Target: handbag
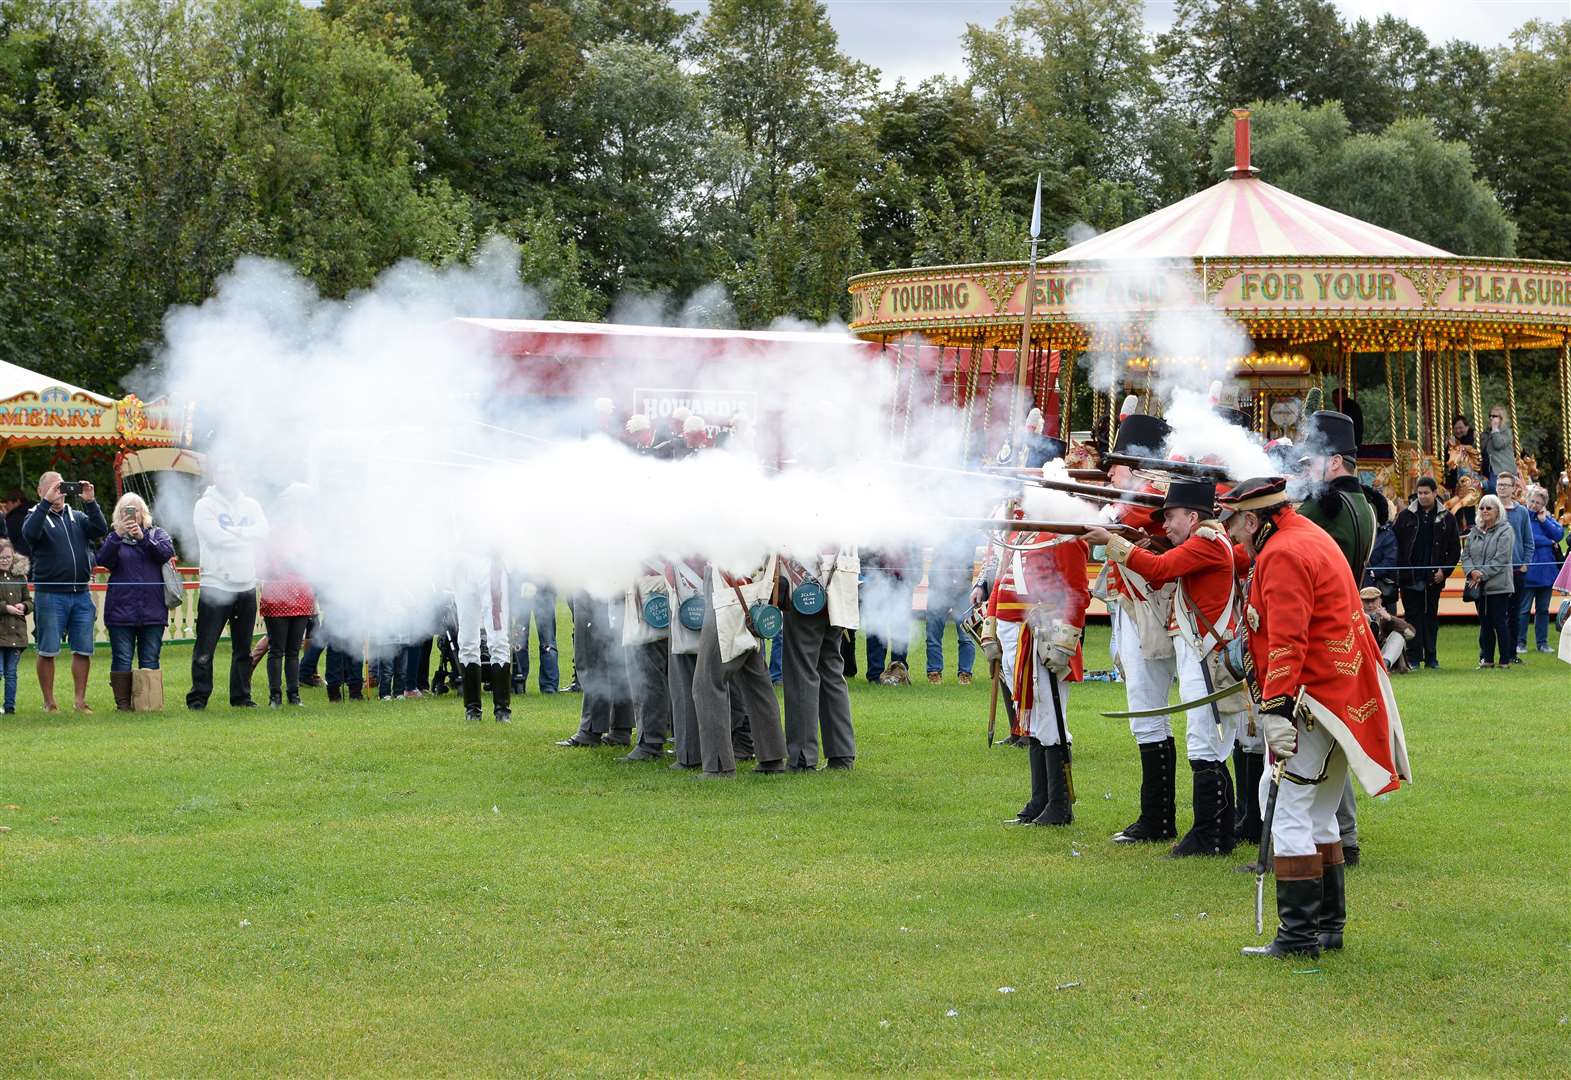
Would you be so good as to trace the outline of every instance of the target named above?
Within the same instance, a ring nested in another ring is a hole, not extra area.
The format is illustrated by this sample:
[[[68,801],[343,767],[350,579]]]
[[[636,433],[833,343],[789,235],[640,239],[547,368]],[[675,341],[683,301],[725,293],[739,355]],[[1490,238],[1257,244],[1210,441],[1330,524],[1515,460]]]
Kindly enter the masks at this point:
[[[1469,582],[1465,584],[1462,595],[1463,601],[1467,603],[1477,603],[1481,598],[1481,581],[1477,582]]]
[[[179,608],[184,602],[185,591],[183,580],[172,563],[166,562],[161,565],[161,572],[165,605],[168,609],[173,610]]]

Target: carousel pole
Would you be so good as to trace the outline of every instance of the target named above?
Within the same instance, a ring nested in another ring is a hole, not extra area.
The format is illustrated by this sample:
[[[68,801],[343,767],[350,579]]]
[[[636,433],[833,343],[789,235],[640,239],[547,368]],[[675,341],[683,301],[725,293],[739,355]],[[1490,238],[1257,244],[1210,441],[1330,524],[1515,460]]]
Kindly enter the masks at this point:
[[[1513,362],[1512,350],[1509,341],[1503,341],[1504,365],[1506,380],[1508,404],[1513,443],[1514,458],[1519,461],[1521,457],[1521,448],[1518,424],[1516,400],[1514,389]]]
[[[1562,469],[1571,470],[1571,334],[1565,334],[1562,339],[1561,359],[1562,385],[1561,399],[1562,405],[1562,445]]]
[[[1021,392],[1026,386],[1027,366],[1031,350],[1031,330],[1034,307],[1038,247],[1041,228],[1041,177],[1039,173],[1037,180],[1030,230],[1030,251],[1020,343],[1017,351],[1015,376],[1011,394],[1008,436],[1009,458],[1014,458],[1013,444],[1018,435],[1020,420]]]
[[[1476,348],[1470,335],[1468,346],[1468,375],[1471,395],[1472,415],[1472,422],[1476,432],[1477,426],[1481,420],[1481,393]]]
[[[1061,400],[1060,404],[1061,438],[1067,452],[1070,441],[1072,428],[1073,394],[1073,375],[1074,363],[1073,354],[1060,350],[1060,368]]]

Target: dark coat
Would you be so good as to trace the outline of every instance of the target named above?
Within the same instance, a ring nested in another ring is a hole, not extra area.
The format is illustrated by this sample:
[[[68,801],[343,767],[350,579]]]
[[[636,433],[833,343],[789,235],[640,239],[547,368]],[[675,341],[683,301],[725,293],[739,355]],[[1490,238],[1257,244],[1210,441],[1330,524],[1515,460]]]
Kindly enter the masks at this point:
[[[93,567],[93,545],[110,531],[99,503],[87,502],[81,512],[67,507],[59,513],[53,512],[48,503],[38,502],[25,518],[22,533],[31,549],[32,579],[38,592],[80,593],[86,591]]]
[[[1397,543],[1397,560],[1399,565],[1440,567],[1447,576],[1462,557],[1458,523],[1453,515],[1437,499],[1429,551],[1414,551],[1419,527],[1418,508],[1416,500],[1397,515],[1394,527]],[[1432,582],[1432,571],[1402,571],[1401,584],[1403,588],[1417,589],[1429,586]]]
[[[104,606],[105,626],[128,626],[167,625],[169,619],[162,586],[162,567],[176,554],[169,533],[155,525],[140,542],[129,540],[112,531],[97,554],[97,564],[110,571]]]
[[[14,604],[22,604],[25,612],[31,612],[34,606],[32,596],[27,584],[25,575],[13,566],[13,570],[0,572],[0,608]],[[19,616],[0,610],[0,648],[24,648],[30,643],[25,615]]]

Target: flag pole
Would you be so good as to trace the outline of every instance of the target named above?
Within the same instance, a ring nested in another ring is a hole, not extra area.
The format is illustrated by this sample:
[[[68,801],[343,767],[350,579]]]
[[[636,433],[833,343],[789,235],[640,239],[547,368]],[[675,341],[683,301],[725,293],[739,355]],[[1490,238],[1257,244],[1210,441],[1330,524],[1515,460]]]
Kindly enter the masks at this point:
[[[1016,456],[1015,440],[1024,435],[1020,430],[1022,397],[1028,373],[1028,365],[1031,348],[1031,331],[1034,308],[1038,247],[1041,230],[1041,174],[1038,173],[1030,229],[1030,249],[1021,337],[1016,359],[1015,384],[1012,393],[1009,428],[1006,445],[1009,461]]]

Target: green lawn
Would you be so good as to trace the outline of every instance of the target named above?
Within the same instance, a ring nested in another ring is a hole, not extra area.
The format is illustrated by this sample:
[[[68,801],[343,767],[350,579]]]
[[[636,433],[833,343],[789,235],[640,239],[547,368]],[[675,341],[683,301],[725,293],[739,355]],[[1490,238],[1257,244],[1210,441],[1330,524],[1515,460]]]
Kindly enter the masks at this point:
[[[613,751],[552,747],[576,722],[578,695],[517,700],[513,726],[465,724],[453,699],[332,706],[311,689],[306,710],[114,715],[103,671],[95,671],[95,717],[41,716],[26,657],[22,714],[0,724],[0,995],[0,1071],[7,1075],[814,1075],[841,1074],[1535,1076],[1571,1074],[1571,668],[1536,653],[1514,672],[1475,672],[1472,627],[1443,631],[1443,670],[1398,680],[1417,784],[1362,807],[1363,866],[1349,873],[1348,951],[1315,965],[1242,961],[1237,947],[1253,942],[1252,881],[1228,860],[1163,861],[1159,849],[1114,847],[1107,837],[1133,816],[1139,768],[1125,723],[1095,716],[1124,702],[1116,684],[1075,687],[1077,822],[1067,830],[1001,828],[1025,797],[1026,758],[1017,750],[984,747],[986,686],[854,687],[860,755],[855,771],[703,783],[660,766],[624,766]],[[172,704],[184,688],[188,650],[166,653]],[[1092,665],[1106,656],[1106,628],[1090,632]]]

